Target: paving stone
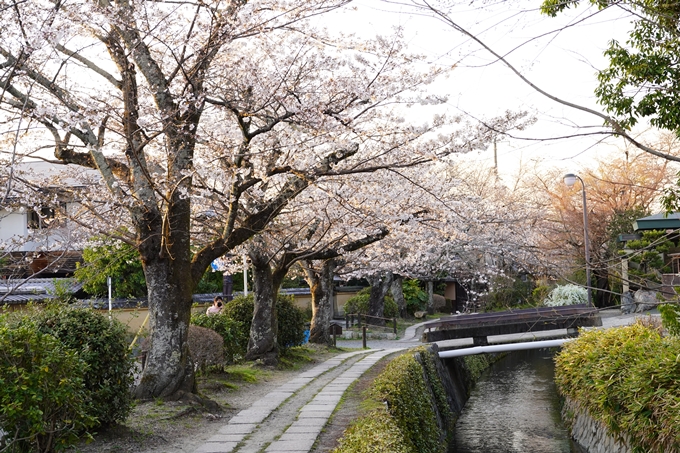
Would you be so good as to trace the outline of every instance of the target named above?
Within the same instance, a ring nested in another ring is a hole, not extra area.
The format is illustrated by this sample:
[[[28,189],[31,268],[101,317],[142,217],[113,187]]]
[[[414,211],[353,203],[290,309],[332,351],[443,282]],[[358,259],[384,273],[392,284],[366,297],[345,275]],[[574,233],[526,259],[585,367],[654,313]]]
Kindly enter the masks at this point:
[[[325,418],[320,418],[316,417],[318,418],[304,418],[296,420],[296,421],[293,426],[318,426],[323,427],[327,423],[327,419]]]
[[[331,407],[325,411],[306,411],[303,409],[298,415],[298,419],[307,419],[312,418],[328,420],[332,414],[335,408]]]
[[[238,443],[236,442],[228,442],[224,443],[207,443],[200,446],[194,453],[231,453]]]
[[[254,413],[242,414],[240,413],[233,417],[229,422],[231,424],[254,424],[256,425],[260,423],[269,416],[271,412],[256,412]]]
[[[217,434],[209,438],[207,442],[211,443],[218,442],[241,442],[245,437],[249,433],[240,433],[238,434]]]
[[[294,434],[303,434],[308,433],[312,434],[316,432],[317,436],[320,431],[322,426],[318,425],[311,425],[307,426],[301,425],[297,425],[293,424],[288,428],[284,434],[285,435],[289,433]]]
[[[231,424],[231,421],[230,424],[224,426],[219,429],[217,433],[224,434],[250,434],[256,428],[257,424]]]
[[[277,441],[283,441],[310,440],[315,441],[321,431],[307,433],[293,432],[286,431]]]

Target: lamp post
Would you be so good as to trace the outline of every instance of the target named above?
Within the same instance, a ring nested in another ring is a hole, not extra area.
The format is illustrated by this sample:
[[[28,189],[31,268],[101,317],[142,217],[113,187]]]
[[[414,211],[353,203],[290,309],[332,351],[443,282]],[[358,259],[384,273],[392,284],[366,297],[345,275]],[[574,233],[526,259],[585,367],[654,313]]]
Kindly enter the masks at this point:
[[[588,230],[588,224],[587,209],[585,185],[582,179],[575,174],[569,173],[564,176],[563,180],[566,185],[571,188],[575,183],[577,179],[581,182],[582,190],[583,218],[584,226],[584,245],[585,251],[587,290],[588,306],[591,307],[593,306],[592,300],[591,281],[590,250]]]

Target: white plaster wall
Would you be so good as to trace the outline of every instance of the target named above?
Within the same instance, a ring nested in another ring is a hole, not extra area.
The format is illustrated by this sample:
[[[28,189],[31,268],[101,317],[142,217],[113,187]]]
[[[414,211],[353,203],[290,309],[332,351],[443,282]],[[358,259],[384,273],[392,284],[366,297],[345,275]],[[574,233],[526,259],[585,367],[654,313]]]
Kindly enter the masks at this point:
[[[23,242],[28,234],[26,213],[15,213],[2,210],[0,213],[0,242],[7,243],[14,240],[16,241]],[[27,250],[24,248],[20,248],[20,250]]]

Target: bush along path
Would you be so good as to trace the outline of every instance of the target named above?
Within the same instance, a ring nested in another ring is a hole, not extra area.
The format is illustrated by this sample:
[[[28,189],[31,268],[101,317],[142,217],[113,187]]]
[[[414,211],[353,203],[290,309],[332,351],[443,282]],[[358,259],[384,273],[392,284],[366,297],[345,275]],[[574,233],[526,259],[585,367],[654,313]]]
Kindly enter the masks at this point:
[[[233,417],[202,445],[197,449],[195,453],[256,453],[262,451],[269,453],[308,453],[339,402],[343,394],[352,383],[382,358],[402,350],[402,348],[379,350],[357,351],[339,355],[305,372],[274,390],[261,399],[253,403],[251,407],[240,412]]]

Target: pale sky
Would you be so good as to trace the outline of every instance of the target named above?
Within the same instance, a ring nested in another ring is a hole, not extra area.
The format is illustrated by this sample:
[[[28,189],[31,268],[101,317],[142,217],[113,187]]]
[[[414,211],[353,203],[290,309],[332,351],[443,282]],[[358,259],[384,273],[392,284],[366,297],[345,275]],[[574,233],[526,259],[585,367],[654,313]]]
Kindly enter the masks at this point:
[[[414,51],[428,55],[432,64],[448,66],[458,64],[450,77],[433,86],[432,91],[449,95],[447,110],[451,113],[468,113],[476,117],[486,117],[509,110],[528,110],[539,119],[532,129],[517,134],[526,137],[541,138],[575,134],[587,131],[582,127],[602,125],[599,118],[568,108],[546,98],[524,83],[504,65],[476,43],[437,19],[418,14],[408,1],[390,2],[375,0],[357,0],[354,10],[336,13],[329,28],[338,27],[346,32],[353,31],[360,35],[387,34],[393,26],[404,26],[405,37]],[[597,9],[580,6],[553,19],[538,12],[540,1],[521,1],[495,2],[439,2],[448,4],[460,3],[450,16],[459,25],[478,36],[498,53],[506,56],[511,63],[536,85],[553,95],[587,107],[602,111],[595,101],[594,90],[597,85],[596,72],[608,65],[603,53],[609,40],[615,38],[625,43],[631,20],[620,10],[612,9],[594,14]],[[608,139],[605,143],[597,144],[601,137],[591,138],[577,138],[547,142],[503,140],[498,143],[499,168],[508,170],[521,162],[540,157],[547,165],[574,171],[591,163],[594,157],[616,152],[623,143],[620,139]],[[465,157],[492,163],[492,151],[480,154]],[[574,25],[556,33],[552,32],[568,25]]]

